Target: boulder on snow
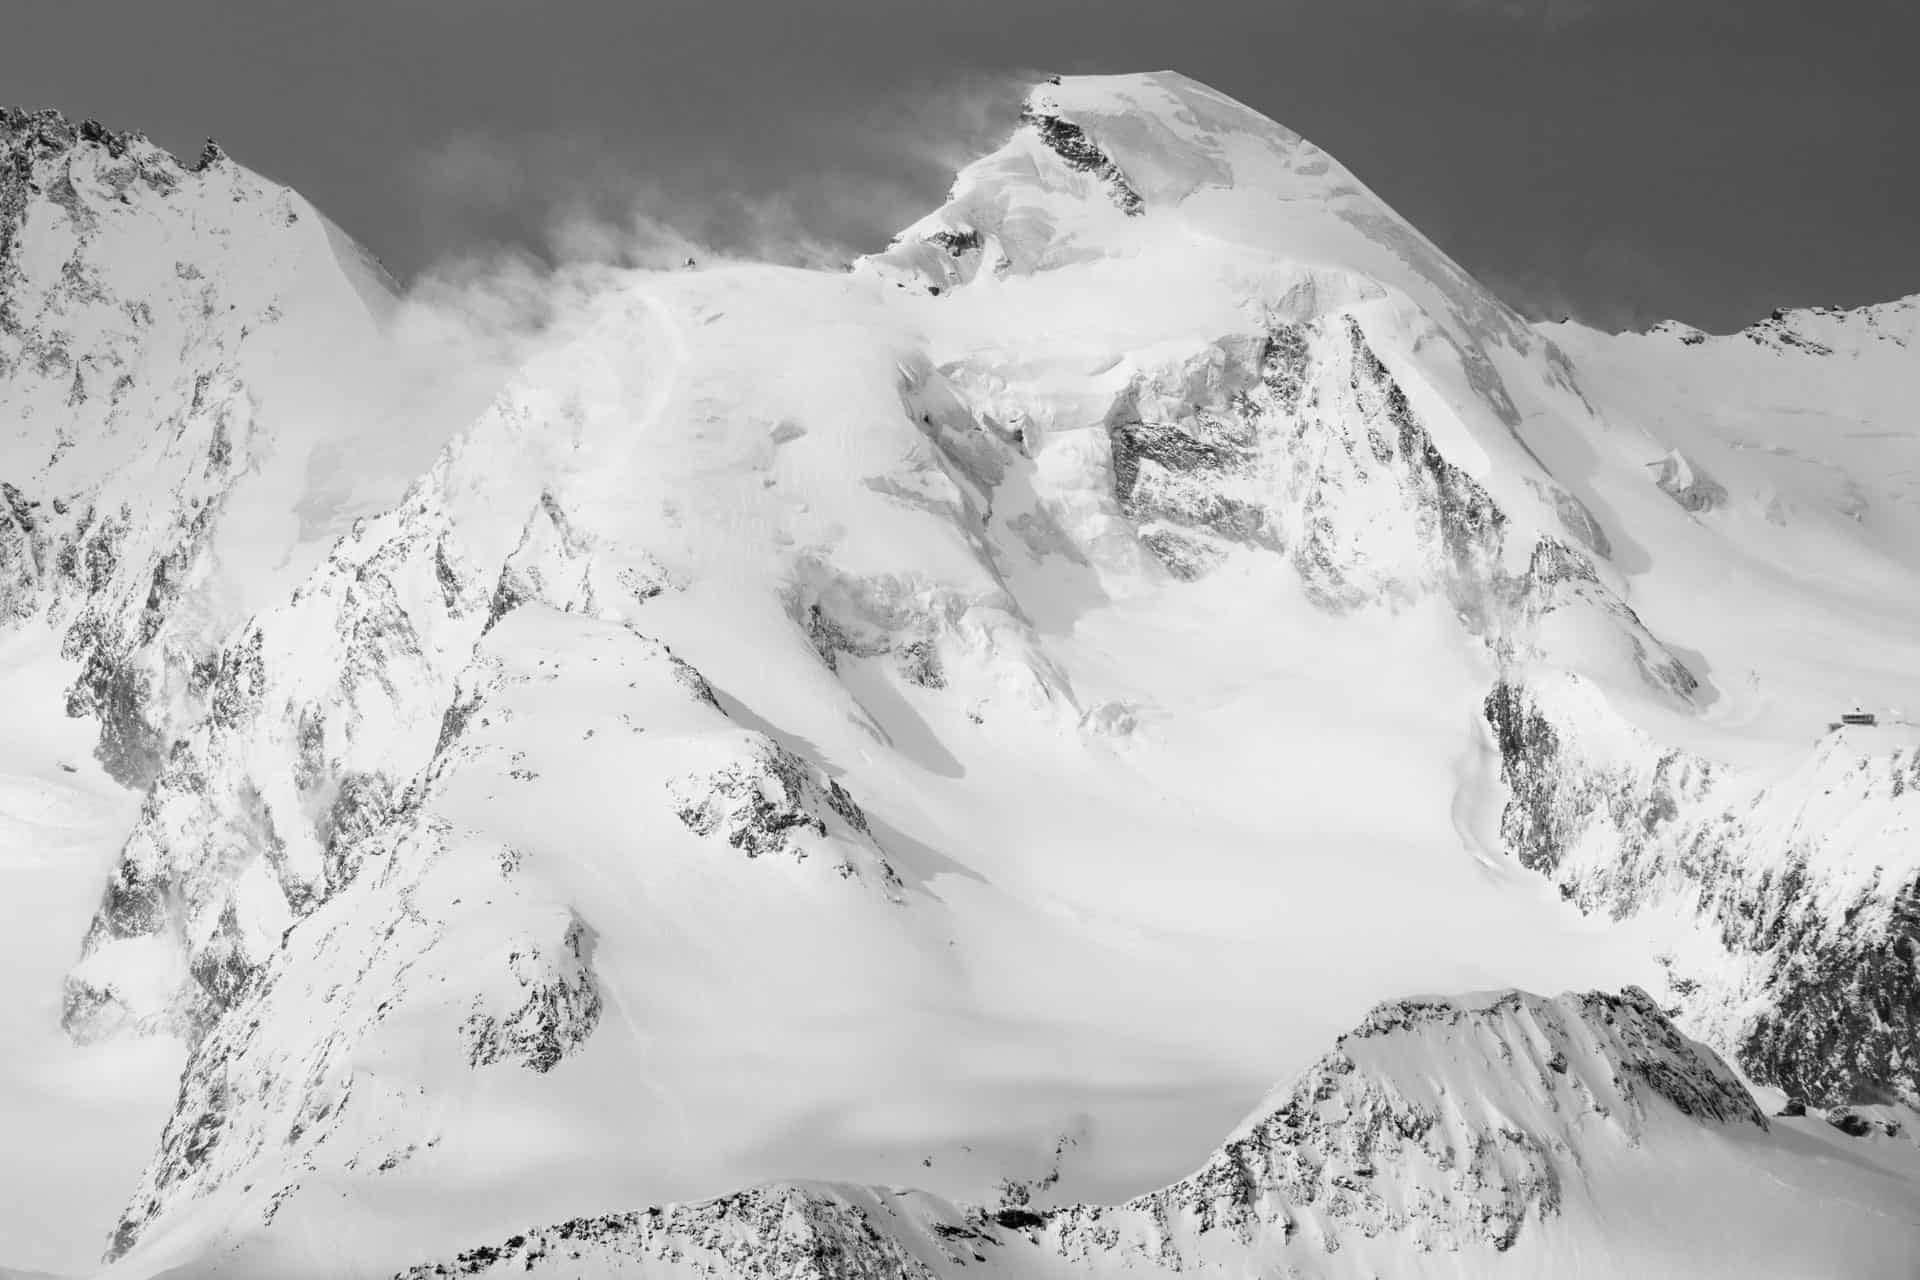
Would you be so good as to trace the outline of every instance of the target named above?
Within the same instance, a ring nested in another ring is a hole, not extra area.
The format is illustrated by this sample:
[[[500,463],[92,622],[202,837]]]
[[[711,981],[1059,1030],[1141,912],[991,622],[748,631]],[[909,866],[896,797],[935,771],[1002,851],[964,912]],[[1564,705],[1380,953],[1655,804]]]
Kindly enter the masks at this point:
[[[1703,472],[1690,460],[1675,449],[1653,465],[1655,483],[1677,503],[1689,512],[1700,513],[1715,509],[1725,504],[1727,493],[1724,487]]]
[[[1842,1107],[1832,1109],[1827,1116],[1827,1120],[1830,1125],[1851,1137],[1865,1137],[1873,1132],[1875,1125],[1869,1118],[1850,1108]]]

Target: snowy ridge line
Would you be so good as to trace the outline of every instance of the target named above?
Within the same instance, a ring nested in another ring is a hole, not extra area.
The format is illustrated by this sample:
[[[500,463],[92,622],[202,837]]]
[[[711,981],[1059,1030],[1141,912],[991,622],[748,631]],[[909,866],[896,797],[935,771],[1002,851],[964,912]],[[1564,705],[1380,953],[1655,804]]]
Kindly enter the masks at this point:
[[[510,1064],[544,1076],[581,1049],[601,1025],[607,1004],[592,963],[608,907],[579,909],[552,882],[541,851],[474,826],[474,805],[491,808],[500,787],[538,793],[541,780],[593,770],[593,758],[576,744],[624,736],[650,767],[671,760],[679,772],[623,810],[623,822],[656,833],[677,828],[695,853],[779,865],[786,876],[870,889],[887,906],[901,904],[899,881],[850,795],[788,750],[730,722],[699,673],[632,627],[530,599],[494,614],[448,705],[430,760],[353,845],[343,876],[319,893],[280,945],[220,989],[183,1072],[176,1110],[114,1236],[110,1258],[128,1252],[160,1216],[212,1196],[243,1204],[267,1226],[324,1158],[389,1173],[439,1142],[410,1094],[357,1065],[389,1019],[415,1018],[449,1001],[460,1070],[480,1073]],[[543,747],[520,735],[520,724],[560,715],[574,731]]]
[[[1640,332],[1678,338],[1684,345],[1697,346],[1712,340],[1741,339],[1762,346],[1797,348],[1809,355],[1833,355],[1836,348],[1832,343],[1836,334],[1851,334],[1901,347],[1910,346],[1920,334],[1920,294],[1852,307],[1824,306],[1774,308],[1768,315],[1740,329],[1715,334],[1676,320],[1662,320]],[[1545,323],[1539,327],[1549,330],[1554,326]]]
[[[209,138],[197,162],[185,167],[139,132],[111,130],[92,118],[75,124],[55,109],[30,110],[0,104],[0,165],[7,181],[0,185],[0,284],[9,292],[0,294],[0,307],[12,307],[11,288],[23,282],[22,270],[11,258],[26,220],[31,193],[43,187],[42,165],[64,158],[78,146],[98,146],[116,161],[131,156],[138,179],[162,191],[174,184],[182,173],[194,173],[224,158],[218,146]],[[66,193],[56,190],[56,198],[66,198]]]
[[[1357,1253],[1384,1239],[1484,1268],[1576,1205],[1587,1194],[1585,1167],[1622,1152],[1632,1164],[1658,1161],[1677,1128],[1769,1127],[1744,1087],[1712,1052],[1683,1038],[1643,991],[1544,998],[1521,992],[1383,1003],[1185,1180],[1120,1205],[1035,1208],[1013,1199],[993,1209],[957,1204],[913,1190],[814,1183],[771,1184],[703,1202],[567,1221],[400,1272],[396,1280],[478,1275],[698,1275],[717,1280],[933,1279],[976,1269],[1014,1276],[1137,1274],[1141,1268],[1188,1274],[1244,1274],[1251,1265],[1319,1274],[1348,1245]]]
[[[1035,130],[1048,148],[1072,169],[1092,174],[1104,183],[1110,199],[1127,216],[1137,216],[1145,212],[1145,203],[1120,168],[1079,125],[1064,117],[1043,90],[1036,90],[1023,105],[1020,116],[1021,122]]]

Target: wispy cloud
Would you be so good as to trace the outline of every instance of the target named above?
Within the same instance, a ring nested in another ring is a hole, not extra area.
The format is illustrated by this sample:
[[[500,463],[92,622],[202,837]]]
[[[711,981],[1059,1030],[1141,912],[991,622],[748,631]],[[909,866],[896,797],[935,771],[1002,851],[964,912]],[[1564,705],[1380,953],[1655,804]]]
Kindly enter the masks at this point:
[[[434,241],[454,257],[508,245],[555,264],[583,261],[652,266],[713,254],[808,266],[834,266],[878,247],[937,202],[956,170],[995,144],[1010,126],[1029,76],[964,76],[809,120],[779,122],[789,135],[776,146],[715,145],[676,152],[665,164],[648,163],[620,138],[582,132],[464,132],[431,146],[413,168],[414,202]]]
[[[849,257],[854,248],[820,228],[832,220],[804,218],[793,193],[742,190],[713,173],[697,171],[657,176],[638,171],[613,147],[589,138],[548,133],[498,134],[467,133],[448,140],[426,158],[419,171],[420,200],[425,216],[438,224],[453,257],[497,245],[518,248],[557,265],[585,261],[634,266],[664,266],[693,255],[727,254],[781,262],[815,265]]]
[[[677,269],[691,257],[704,265],[733,259],[834,270],[886,241],[939,202],[957,170],[998,143],[1013,125],[1022,93],[1037,75],[952,78],[941,86],[851,106],[838,115],[800,123],[785,162],[755,167],[732,142],[680,150],[666,166],[643,164],[625,140],[589,132],[468,130],[446,138],[419,154],[409,172],[413,205],[439,255],[412,279],[390,323],[396,349],[435,420],[471,419],[536,350],[565,336],[608,291],[630,286],[633,270]]]

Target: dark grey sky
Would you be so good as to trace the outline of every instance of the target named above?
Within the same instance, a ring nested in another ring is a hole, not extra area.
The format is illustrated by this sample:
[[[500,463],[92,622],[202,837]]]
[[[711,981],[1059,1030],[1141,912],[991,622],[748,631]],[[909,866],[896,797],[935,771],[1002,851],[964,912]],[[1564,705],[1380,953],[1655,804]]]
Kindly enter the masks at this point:
[[[1895,0],[788,0],[9,0],[0,23],[0,100],[94,116],[190,154],[209,133],[245,163],[299,188],[405,277],[439,257],[497,241],[552,250],[555,218],[585,208],[613,218],[636,206],[716,241],[791,240],[795,228],[824,243],[868,250],[938,200],[956,163],[1006,132],[1016,102],[991,91],[1044,71],[1180,70],[1237,97],[1324,145],[1465,265],[1522,306],[1618,325],[1672,314],[1712,328],[1735,327],[1776,305],[1857,304],[1920,291],[1920,6]]]

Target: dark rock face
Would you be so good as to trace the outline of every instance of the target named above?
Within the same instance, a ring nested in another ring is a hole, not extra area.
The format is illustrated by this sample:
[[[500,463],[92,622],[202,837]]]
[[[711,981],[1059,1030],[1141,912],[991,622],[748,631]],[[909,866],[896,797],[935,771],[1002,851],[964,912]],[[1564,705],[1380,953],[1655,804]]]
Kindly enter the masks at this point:
[[[756,734],[739,756],[715,769],[692,773],[668,785],[680,821],[698,835],[719,838],[749,858],[783,856],[801,860],[830,836],[841,835],[865,851],[877,866],[883,884],[892,895],[899,892],[899,881],[872,836],[866,816],[840,783],[823,777],[809,764],[780,745]],[[858,877],[862,869],[844,858],[837,869],[843,877]]]
[[[1729,952],[1753,960],[1765,1001],[1760,1013],[1726,1032],[1726,1046],[1754,1078],[1822,1106],[1895,1097],[1920,1100],[1920,881],[1849,889],[1835,906],[1808,846],[1825,834],[1797,816],[1807,796],[1876,781],[1869,803],[1907,807],[1911,793],[1901,761],[1888,766],[1829,754],[1810,777],[1779,782],[1756,795],[1736,789],[1721,799],[1720,771],[1704,761],[1647,743],[1642,757],[1600,762],[1582,753],[1580,723],[1542,703],[1527,686],[1509,680],[1495,687],[1484,705],[1511,795],[1502,818],[1503,840],[1523,864],[1552,878],[1581,909],[1621,918],[1651,907],[1680,882]],[[1676,988],[1683,1006],[1706,1018],[1725,993],[1690,983]],[[1572,865],[1568,853],[1582,846],[1606,850]],[[1889,813],[1888,830],[1905,821]]]
[[[398,812],[392,783],[381,773],[348,772],[340,777],[334,800],[317,832],[325,847],[325,897],[339,892],[358,874],[360,863],[359,852],[376,832]]]
[[[999,1226],[1008,1230],[1027,1231],[1046,1227],[1047,1219],[1046,1215],[1018,1206],[1006,1206],[996,1210],[988,1216]]]
[[[911,683],[922,688],[938,690],[945,687],[946,680],[942,661],[937,644],[929,637],[907,641],[899,650],[899,668],[903,676]]]
[[[546,956],[536,947],[509,953],[508,968],[527,993],[525,1002],[502,1018],[476,1011],[461,1028],[469,1066],[478,1068],[510,1059],[540,1074],[549,1071],[595,1031],[602,1012],[602,998],[587,957],[587,926],[576,916],[563,937],[558,955]]]
[[[1502,779],[1512,795],[1502,816],[1502,834],[1507,846],[1527,868],[1549,875],[1554,871],[1568,834],[1561,828],[1561,810],[1555,803],[1560,778],[1555,771],[1559,753],[1559,738],[1551,722],[1528,701],[1519,687],[1502,681],[1489,694],[1483,708],[1502,758]]]
[[[1035,129],[1044,143],[1071,168],[1095,176],[1103,182],[1113,203],[1128,216],[1137,216],[1145,212],[1144,201],[1129,183],[1124,173],[1081,127],[1056,115],[1029,106],[1022,109],[1021,122]]]
[[[39,504],[13,485],[0,482],[0,622],[28,617],[34,611],[36,590],[43,572],[46,550],[44,537],[36,537],[38,522],[35,511]]]
[[[868,1208],[831,1188],[769,1186],[697,1204],[668,1206],[640,1212],[579,1219],[509,1237],[499,1245],[470,1250],[447,1262],[420,1265],[395,1280],[501,1274],[574,1275],[583,1259],[604,1270],[692,1261],[702,1274],[746,1280],[935,1280],[937,1274],[900,1243],[888,1214],[878,1221]]]
[[[838,655],[871,656],[884,651],[883,647],[858,640],[816,601],[802,605],[796,599],[792,607],[809,644],[829,670],[837,671]]]
[[[926,237],[927,242],[938,246],[955,259],[960,259],[971,253],[978,253],[985,243],[978,229],[966,228],[962,229],[944,229],[938,230]]]
[[[1873,1133],[1875,1127],[1872,1121],[1865,1116],[1846,1108],[1834,1108],[1828,1115],[1827,1120],[1832,1127],[1851,1137],[1864,1137]]]
[[[1740,332],[1740,336],[1757,345],[1793,350],[1814,356],[1831,356],[1834,352],[1831,348],[1798,331],[1795,324],[1802,316],[1822,313],[1826,308],[1814,308],[1809,311],[1796,310],[1792,311],[1777,308],[1772,311],[1767,319],[1756,322]]]
[[[133,530],[128,510],[96,519],[92,506],[79,510],[63,532],[56,555],[57,574],[45,605],[50,614],[69,612],[72,618],[62,638],[62,656],[82,666],[67,694],[68,715],[93,717],[100,725],[96,756],[110,775],[128,787],[145,788],[159,772],[171,743],[172,727],[165,722],[164,699],[156,696],[162,687],[182,688],[189,708],[203,704],[211,683],[203,669],[215,656],[195,637],[174,632],[170,624],[208,552],[219,489],[215,488],[164,526],[144,530],[152,550],[144,557],[129,557],[124,550]]]
[[[1598,991],[1577,997],[1584,1019],[1602,1022],[1620,1038],[1620,1067],[1684,1115],[1725,1124],[1751,1124],[1765,1131],[1769,1126],[1760,1108],[1735,1075],[1709,1051],[1685,1038],[1647,992],[1630,986],[1617,995]]]
[[[1369,431],[1369,447],[1379,462],[1400,461],[1417,509],[1432,513],[1445,554],[1449,582],[1459,597],[1461,586],[1476,576],[1485,576],[1487,554],[1499,541],[1507,518],[1473,479],[1445,459],[1415,417],[1405,395],[1367,343],[1358,322],[1348,316],[1346,327],[1354,358],[1353,388],[1364,404],[1373,402],[1374,413],[1386,421]]]
[[[1427,591],[1442,591],[1478,632],[1496,629],[1502,576],[1498,561],[1508,520],[1481,485],[1445,458],[1352,318],[1276,324],[1260,339],[1243,371],[1231,354],[1201,392],[1136,382],[1107,417],[1116,498],[1146,544],[1175,576],[1188,580],[1210,571],[1232,546],[1256,547],[1289,557],[1311,599],[1330,611],[1404,603]]]
[[[100,727],[94,755],[109,775],[126,787],[140,790],[151,784],[162,768],[168,743],[165,729],[149,720],[153,706],[154,676],[134,663],[132,652],[115,638],[102,635],[100,625],[84,617],[68,634],[68,650],[84,655],[84,667],[67,693],[66,710],[74,718],[92,716]]]
[[[1771,942],[1782,958],[1770,981],[1771,1007],[1758,1017],[1737,1047],[1738,1059],[1755,1077],[1814,1101],[1879,1102],[1891,1095],[1911,1101],[1920,1097],[1920,879],[1897,894],[1886,922],[1878,927],[1844,916],[1836,935],[1804,884],[1782,876],[1759,896],[1774,912],[1759,915],[1746,939]]]
[[[1265,507],[1256,498],[1235,493],[1229,478],[1257,478],[1263,469],[1258,410],[1243,401],[1238,412],[1198,410],[1183,422],[1144,422],[1136,400],[1123,402],[1109,418],[1109,435],[1116,495],[1124,512],[1142,528],[1142,538],[1175,576],[1192,580],[1217,563],[1221,553],[1210,545],[1211,538],[1281,550],[1281,536]]]

